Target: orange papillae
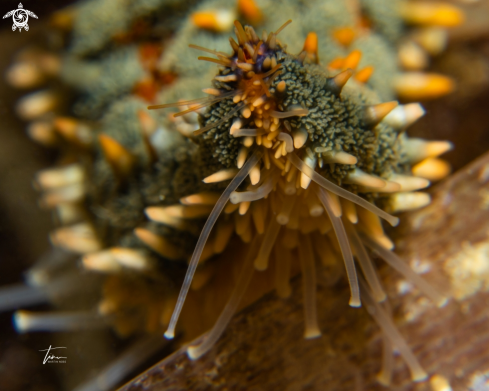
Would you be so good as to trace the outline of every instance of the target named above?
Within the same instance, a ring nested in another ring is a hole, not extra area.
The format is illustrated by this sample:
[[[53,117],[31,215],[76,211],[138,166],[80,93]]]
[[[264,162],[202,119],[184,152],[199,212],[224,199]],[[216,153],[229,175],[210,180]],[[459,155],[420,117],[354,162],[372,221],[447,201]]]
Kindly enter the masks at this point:
[[[261,22],[263,18],[263,14],[256,4],[254,0],[238,0],[238,10],[249,22],[253,24],[257,24]]]
[[[359,64],[361,59],[362,55],[361,51],[357,50],[353,50],[346,58],[336,58],[328,64],[328,69],[332,71],[337,70],[346,70],[348,69],[353,70],[354,78],[357,81],[361,83],[366,83],[372,75],[374,70],[374,66],[367,66],[357,71],[355,71]]]
[[[346,57],[343,64],[343,68],[347,68],[356,69],[361,59],[362,55],[361,51],[357,50],[354,50]]]
[[[83,124],[77,119],[69,117],[57,117],[54,121],[53,126],[56,133],[60,135],[62,139],[78,147],[85,148],[90,147],[93,141],[93,134],[90,128]]]
[[[372,66],[368,66],[360,70],[355,74],[354,78],[359,82],[364,83],[368,82],[369,79],[373,73],[374,69],[374,67]]]
[[[395,85],[395,89],[401,99],[413,101],[438,98],[439,97],[448,94],[454,90],[455,84],[451,78],[442,75],[430,73],[408,72],[397,77],[394,84]]]
[[[113,170],[115,175],[121,179],[125,179],[133,171],[135,164],[135,158],[127,149],[114,139],[104,134],[100,134],[98,137],[101,146],[105,157],[107,161],[110,165]]]
[[[345,59],[343,58],[335,58],[328,64],[328,68],[335,70],[342,69]]]
[[[222,10],[215,11],[208,11],[196,12],[192,14],[192,21],[194,25],[200,28],[217,32],[221,32],[229,30],[232,26],[232,22],[234,18],[233,14],[234,13]]]
[[[312,60],[315,64],[319,63],[318,52],[318,38],[316,33],[312,32],[310,32],[307,36],[304,44],[303,51],[307,52],[307,57]]]
[[[354,29],[350,27],[342,27],[344,28],[339,28],[334,30],[333,33],[333,38],[339,43],[343,46],[347,47],[352,43],[356,36],[356,33]]]
[[[408,4],[403,4],[401,11],[403,18],[409,23],[420,25],[451,27],[460,25],[464,20],[464,14],[460,9],[452,5],[443,3],[425,3],[416,2]]]

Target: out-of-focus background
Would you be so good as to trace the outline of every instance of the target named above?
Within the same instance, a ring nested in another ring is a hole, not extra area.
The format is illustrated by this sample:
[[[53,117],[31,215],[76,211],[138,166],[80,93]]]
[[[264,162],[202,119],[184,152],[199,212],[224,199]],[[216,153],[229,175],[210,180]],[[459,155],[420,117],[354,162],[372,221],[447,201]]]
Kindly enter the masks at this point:
[[[27,137],[26,124],[17,117],[15,111],[16,101],[31,90],[14,89],[6,83],[5,75],[14,58],[21,50],[45,41],[49,32],[49,17],[53,12],[73,2],[64,0],[42,2],[24,1],[23,6],[37,15],[39,19],[29,18],[29,31],[12,31],[12,17],[0,20],[0,214],[0,286],[23,282],[23,272],[51,248],[48,237],[48,233],[52,226],[51,212],[38,208],[38,196],[32,184],[32,179],[37,171],[53,164],[56,157],[55,151],[44,148],[34,143]],[[65,346],[59,343],[59,337],[44,333],[17,334],[12,323],[12,312],[0,313],[0,389],[7,391],[51,391],[65,389],[62,385],[67,383],[62,379],[73,375],[74,384],[78,383],[92,371],[97,371],[107,359],[107,351],[112,349],[110,336],[101,339],[99,334],[82,333],[77,335],[77,341],[69,344],[68,363],[64,368],[42,364],[45,352],[38,351],[51,346]],[[11,10],[18,8],[18,1],[0,1],[0,12],[2,16]],[[49,310],[49,306],[35,306],[35,310]],[[78,375],[76,368],[81,365],[83,376]],[[100,347],[97,342],[102,340],[107,346]],[[72,337],[67,334],[60,339]]]
[[[50,248],[47,234],[51,226],[51,215],[37,207],[37,195],[32,186],[32,179],[37,171],[52,164],[56,156],[55,152],[33,143],[26,135],[25,123],[18,119],[15,113],[15,102],[27,92],[14,89],[6,84],[4,75],[17,52],[43,38],[49,29],[48,17],[56,10],[72,2],[64,0],[36,2],[31,0],[23,2],[24,7],[34,12],[40,19],[29,19],[30,31],[13,32],[11,18],[0,20],[0,280],[0,286],[22,282],[23,272]],[[451,32],[450,44],[447,51],[432,60],[431,69],[452,76],[458,83],[457,92],[444,98],[424,104],[428,114],[409,130],[410,135],[431,139],[445,139],[453,141],[456,149],[445,156],[456,171],[489,149],[489,0],[481,0],[476,2],[456,3],[464,8],[467,15],[467,22]],[[39,351],[54,343],[49,335],[40,333],[17,335],[12,325],[10,313],[0,313],[0,389],[7,391],[36,390],[48,391],[61,389],[60,376],[76,376],[75,372],[62,375],[51,366],[42,365],[42,355]],[[100,363],[118,349],[111,337],[104,341],[107,347],[95,346],[92,336],[79,335],[78,346],[84,346],[83,356],[78,357],[78,364],[86,366],[84,373],[95,371]],[[0,15],[18,7],[18,1],[0,1]],[[75,362],[75,345],[71,345],[70,358]]]
[[[17,283],[23,281],[23,272],[39,258],[50,246],[47,234],[51,225],[51,215],[37,206],[37,196],[32,184],[33,175],[42,167],[47,167],[54,158],[52,152],[32,142],[26,135],[25,125],[15,114],[15,103],[27,91],[17,90],[6,84],[5,75],[14,57],[19,51],[35,42],[45,29],[46,21],[51,13],[65,5],[68,2],[59,0],[40,3],[24,1],[23,6],[36,14],[39,19],[30,18],[30,31],[12,32],[12,17],[2,19],[0,25],[0,165],[0,282],[2,286]],[[59,381],[52,367],[43,365],[38,350],[46,348],[46,336],[41,334],[28,334],[20,336],[14,330],[11,319],[12,312],[0,313],[0,376],[1,388],[9,391],[32,390],[59,390]],[[0,12],[2,16],[11,10],[18,8],[19,1],[0,1]]]

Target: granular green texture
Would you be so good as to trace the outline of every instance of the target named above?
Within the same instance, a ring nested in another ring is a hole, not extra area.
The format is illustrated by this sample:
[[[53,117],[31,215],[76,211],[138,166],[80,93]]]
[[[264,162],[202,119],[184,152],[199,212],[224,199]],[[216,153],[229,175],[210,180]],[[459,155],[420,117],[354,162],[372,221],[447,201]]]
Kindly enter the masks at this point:
[[[327,71],[320,65],[302,64],[294,57],[280,50],[276,54],[282,66],[280,75],[274,79],[269,89],[273,95],[270,99],[275,100],[280,111],[289,111],[298,106],[309,110],[308,115],[301,117],[290,117],[289,122],[292,130],[305,129],[309,135],[308,140],[303,150],[316,151],[317,147],[326,149],[320,151],[343,151],[355,156],[359,160],[356,165],[332,164],[321,172],[328,178],[341,186],[345,177],[356,167],[366,172],[386,178],[395,172],[402,172],[406,170],[399,163],[399,153],[398,133],[388,126],[381,124],[373,129],[364,122],[365,106],[380,103],[379,99],[373,91],[353,81],[349,82],[340,95],[336,96],[328,85]],[[208,166],[209,160],[216,159],[225,167],[235,167],[241,140],[230,135],[229,130],[234,120],[240,118],[244,123],[243,128],[256,127],[251,119],[244,119],[238,111],[228,120],[198,137],[201,154],[206,157],[202,163]],[[225,99],[209,108],[203,116],[201,125],[206,126],[226,116],[236,106],[231,99]],[[276,93],[276,87],[282,80],[287,84],[284,93]],[[232,86],[235,82],[229,82],[226,87]],[[225,83],[219,83],[219,87],[224,87]],[[322,154],[317,153],[318,158]]]

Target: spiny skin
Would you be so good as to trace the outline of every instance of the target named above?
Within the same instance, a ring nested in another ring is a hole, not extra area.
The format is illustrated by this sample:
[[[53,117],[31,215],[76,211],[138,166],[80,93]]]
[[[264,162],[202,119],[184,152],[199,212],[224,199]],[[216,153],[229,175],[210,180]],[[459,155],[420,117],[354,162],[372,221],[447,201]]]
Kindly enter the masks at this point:
[[[124,246],[140,249],[144,247],[132,232],[135,227],[141,226],[168,239],[175,245],[182,248],[182,260],[190,255],[202,222],[191,232],[183,232],[174,228],[146,222],[143,208],[153,205],[173,205],[182,197],[204,191],[221,191],[226,184],[205,185],[201,180],[222,168],[235,167],[240,140],[229,136],[228,130],[234,118],[196,138],[195,143],[173,133],[171,142],[166,141],[164,147],[159,153],[159,160],[150,170],[140,135],[140,125],[134,118],[138,108],[144,106],[135,100],[121,100],[114,103],[104,115],[99,131],[113,137],[137,156],[139,161],[133,175],[121,186],[114,177],[101,152],[97,151],[95,163],[86,167],[91,179],[87,196],[87,204],[92,223],[105,247]],[[272,83],[270,90],[277,98],[277,106],[282,112],[299,103],[311,111],[306,117],[292,117],[289,122],[293,130],[303,126],[309,134],[307,148],[324,147],[348,152],[359,158],[358,166],[367,172],[387,176],[393,172],[407,172],[400,160],[399,145],[393,145],[397,134],[390,128],[382,124],[376,128],[375,133],[360,124],[363,105],[381,102],[374,91],[359,85],[347,86],[341,99],[324,88],[327,78],[331,76],[323,67],[311,64],[302,65],[293,57],[280,48],[275,54],[283,67],[282,72]],[[218,48],[220,40],[228,46],[228,34],[217,35],[196,28],[192,23],[186,21],[175,41],[168,49],[159,67],[163,71],[176,71],[180,76],[175,85],[161,91],[164,98],[181,94],[182,86],[190,86],[189,93],[208,83],[201,77],[198,82],[192,77],[203,69],[202,63],[189,58],[195,54],[187,48],[188,42],[205,45],[211,43]],[[302,45],[303,37],[309,31],[313,21],[324,15],[324,20],[332,26],[352,24],[354,19],[341,4],[334,2],[309,4],[302,18],[281,33],[281,38],[291,46]],[[127,66],[133,72],[145,72],[125,63],[117,50],[96,66],[110,70],[106,84],[110,86],[117,77],[125,80],[119,91],[127,89],[134,79],[117,70]],[[349,52],[331,39],[327,28],[318,30],[320,55],[327,62],[336,55]],[[203,125],[221,117],[235,105],[228,99],[212,106],[200,121]],[[354,166],[326,165],[319,173],[341,185],[342,180]],[[105,102],[104,96],[116,96],[121,92],[108,90],[89,82],[79,85],[88,91],[90,98]],[[75,63],[88,73],[92,64],[79,56],[81,43],[73,49],[75,56],[65,62],[65,75],[71,75]],[[144,255],[162,265],[159,269],[163,271],[169,264],[152,250],[144,249]],[[363,38],[366,46],[383,47],[373,42],[380,39],[374,32],[371,37]],[[287,88],[284,94],[276,94],[276,87],[280,81],[286,81]],[[155,117],[171,129],[175,125],[160,114]],[[299,12],[298,5],[292,2],[283,5],[293,13]],[[230,90],[234,86],[214,81],[214,87]],[[222,2],[207,2],[200,5],[201,9],[221,5]],[[123,60],[117,69],[111,66],[111,58]],[[273,3],[263,3],[263,10],[273,9]],[[377,63],[394,64],[388,56]],[[342,185],[356,194],[356,185]],[[270,20],[263,27],[278,27]],[[371,201],[375,192],[364,196]],[[76,81],[66,77],[67,82],[72,84]],[[83,35],[79,34],[77,40],[83,42]],[[82,12],[76,18],[86,18]],[[378,139],[384,140],[376,145]]]
[[[313,65],[301,65],[294,57],[282,52],[277,52],[278,63],[282,65],[282,72],[271,84],[270,91],[280,110],[285,111],[297,104],[311,112],[303,117],[292,117],[289,122],[293,132],[301,128],[306,129],[309,135],[306,147],[313,151],[319,146],[332,151],[343,151],[351,154],[359,160],[357,165],[333,165],[321,171],[322,175],[342,186],[342,179],[357,166],[365,172],[388,178],[392,173],[405,174],[410,171],[401,162],[400,146],[397,142],[398,133],[388,126],[383,124],[373,129],[364,123],[363,114],[365,105],[380,103],[374,92],[362,86],[349,84],[340,98],[327,88],[328,75],[324,67]],[[240,140],[229,135],[228,130],[235,119],[242,118],[241,114],[236,114],[227,121],[204,134],[202,138],[207,141],[199,141],[201,147],[226,167],[233,167],[236,163]],[[213,106],[203,117],[202,127],[227,115],[235,106],[230,98]],[[286,90],[281,94],[276,91],[277,85],[283,81],[287,84]],[[215,88],[224,88],[226,83],[214,82]],[[254,127],[253,121],[242,127]],[[356,192],[355,188],[347,185],[348,190]],[[228,83],[226,87],[229,88],[234,83]]]
[[[370,300],[372,294],[380,302],[386,298],[375,276],[362,243],[391,250],[393,245],[383,232],[379,217],[383,216],[393,224],[395,220],[369,203],[383,187],[390,188],[387,192],[408,191],[410,186],[395,182],[398,174],[409,174],[409,159],[404,159],[401,140],[392,127],[379,123],[398,103],[394,102],[368,106],[377,99],[372,92],[362,91],[365,87],[352,85],[352,90],[342,96],[342,89],[354,72],[349,68],[334,77],[326,77],[320,67],[303,65],[307,55],[316,54],[315,47],[306,49],[297,57],[289,56],[275,37],[289,22],[260,40],[253,28],[235,21],[237,41],[230,39],[233,52],[230,56],[210,50],[218,59],[203,57],[199,59],[218,63],[222,66],[209,93],[217,97],[206,100],[181,102],[191,108],[178,113],[176,117],[210,106],[200,117],[200,128],[186,136],[197,141],[206,153],[203,164],[217,159],[224,167],[243,167],[228,188],[230,192],[225,198],[224,192],[208,219],[197,244],[165,336],[172,338],[203,249],[209,236],[207,225],[216,220],[225,206],[235,217],[235,231],[245,243],[250,243],[243,266],[242,276],[214,327],[200,345],[188,347],[189,358],[196,359],[209,351],[221,333],[248,287],[252,275],[251,264],[258,271],[267,270],[274,252],[276,262],[290,255],[296,248],[301,262],[304,285],[305,338],[315,338],[321,335],[317,322],[315,296],[316,285],[314,252],[311,239],[320,240],[332,247],[336,235],[344,259],[351,291],[350,306],[361,306],[360,292],[349,240],[365,274],[372,292],[368,292],[363,277],[359,279],[363,294]],[[426,375],[410,352],[404,357],[411,369],[413,379],[423,379]],[[348,216],[342,220],[342,209],[338,195],[367,209],[352,206]],[[275,262],[275,278],[277,293],[286,295],[279,278],[281,266]],[[357,199],[350,189],[372,194]],[[248,161],[243,164],[253,142],[257,145]],[[323,257],[332,250],[316,249],[316,253]],[[433,290],[433,298],[441,303],[444,299]],[[240,188],[237,178],[249,177]],[[364,187],[344,187],[343,181]],[[148,108],[161,108],[176,106],[171,104]],[[317,158],[322,169],[315,172]],[[320,213],[314,205],[324,206]],[[419,183],[418,178],[410,177],[412,181]],[[329,219],[322,220],[327,212]],[[208,52],[205,48],[193,47]],[[323,154],[326,161],[323,168]]]

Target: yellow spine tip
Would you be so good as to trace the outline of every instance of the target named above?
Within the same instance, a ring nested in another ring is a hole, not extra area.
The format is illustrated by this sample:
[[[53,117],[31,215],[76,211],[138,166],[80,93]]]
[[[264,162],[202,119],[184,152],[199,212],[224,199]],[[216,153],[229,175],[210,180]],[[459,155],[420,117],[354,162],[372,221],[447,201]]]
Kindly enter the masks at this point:
[[[253,24],[259,24],[263,19],[263,15],[261,11],[254,0],[238,0],[238,10],[241,15],[249,22]]]
[[[234,13],[229,11],[221,10],[214,11],[208,11],[196,12],[191,15],[192,23],[199,28],[217,32],[223,32],[228,31],[232,28],[235,17]]]
[[[111,166],[116,176],[125,177],[129,175],[134,167],[135,160],[132,154],[124,147],[118,142],[114,139],[104,134],[100,134],[98,137],[102,150],[107,161]]]
[[[441,75],[430,73],[411,72],[400,75],[395,81],[395,88],[400,98],[413,101],[430,99],[434,99],[448,94],[454,90],[455,84],[451,78]]]
[[[454,27],[463,23],[465,19],[464,13],[458,8],[452,5],[444,3],[430,3],[410,2],[409,4],[405,4],[401,9],[402,15],[406,22],[413,24],[427,26]]]
[[[355,74],[354,79],[359,82],[362,83],[367,83],[374,71],[374,67],[372,66],[368,66],[360,70]]]
[[[361,51],[357,50],[354,50],[346,57],[343,64],[343,68],[347,68],[356,69],[361,59],[362,55]]]
[[[317,34],[313,32],[309,32],[306,38],[304,45],[303,50],[309,53],[313,53],[315,54],[317,53],[318,45],[318,39]]]
[[[328,68],[335,70],[342,69],[345,61],[345,59],[341,58],[335,58],[328,64]]]
[[[356,33],[354,29],[350,27],[341,27],[343,28],[338,28],[333,31],[333,38],[341,45],[345,47],[348,47],[353,41],[356,37]]]

